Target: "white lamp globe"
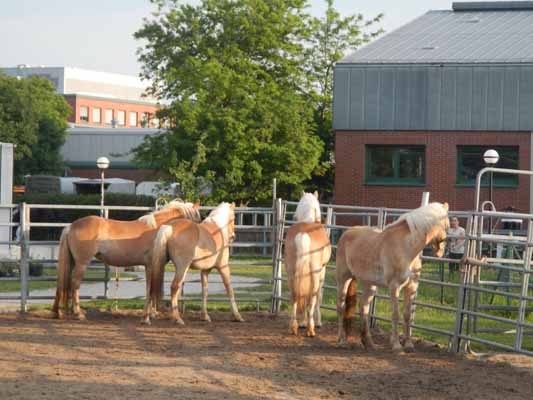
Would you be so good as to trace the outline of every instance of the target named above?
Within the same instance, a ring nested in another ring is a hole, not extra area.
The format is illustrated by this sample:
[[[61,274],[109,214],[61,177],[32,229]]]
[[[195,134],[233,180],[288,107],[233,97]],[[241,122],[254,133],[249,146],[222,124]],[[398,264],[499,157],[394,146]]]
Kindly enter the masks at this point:
[[[108,158],[106,157],[99,157],[96,162],[99,169],[107,169],[109,166],[110,162]]]
[[[497,151],[493,149],[489,149],[483,154],[483,158],[485,163],[491,166],[495,165],[499,160],[499,155]]]

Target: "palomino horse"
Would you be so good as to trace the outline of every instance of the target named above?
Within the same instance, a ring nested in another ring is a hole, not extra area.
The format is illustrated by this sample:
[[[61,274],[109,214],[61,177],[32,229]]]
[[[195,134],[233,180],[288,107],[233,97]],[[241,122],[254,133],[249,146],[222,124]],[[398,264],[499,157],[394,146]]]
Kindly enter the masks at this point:
[[[149,325],[152,304],[157,304],[161,296],[161,279],[163,275],[161,271],[170,258],[175,266],[175,275],[171,287],[171,296],[172,318],[178,324],[184,324],[178,309],[178,295],[189,267],[200,270],[202,287],[202,320],[211,321],[207,311],[207,289],[208,275],[212,268],[216,268],[220,274],[229,297],[234,320],[243,321],[236,304],[230,281],[229,256],[229,246],[234,237],[234,203],[221,203],[199,224],[184,220],[175,221],[171,224],[161,225],[154,243],[152,264],[151,301],[147,298],[145,305],[145,323]]]
[[[95,216],[80,218],[64,229],[60,238],[57,278],[57,290],[53,310],[59,318],[63,318],[64,311],[68,309],[69,296],[72,296],[73,317],[80,319],[84,318],[79,305],[79,288],[87,267],[93,257],[109,265],[122,266],[144,265],[145,269],[148,297],[151,278],[150,270],[151,264],[151,249],[159,227],[164,223],[181,218],[186,218],[200,222],[199,204],[185,203],[173,200],[161,209],[146,215],[134,221],[126,221],[110,220]]]
[[[426,245],[431,244],[435,255],[442,258],[446,237],[446,231],[449,226],[448,211],[448,204],[432,203],[405,214],[382,231],[368,227],[354,227],[343,233],[338,244],[336,263],[336,272],[338,296],[337,307],[339,322],[339,344],[346,343],[346,336],[350,326],[350,318],[354,317],[355,311],[356,279],[362,282],[362,297],[360,303],[361,325],[361,339],[366,348],[374,346],[369,331],[368,320],[369,306],[375,294],[376,286],[389,288],[392,305],[392,322],[391,343],[394,351],[402,350],[398,334],[398,324],[399,316],[398,297],[401,289],[404,288],[404,315],[405,351],[412,351],[414,347],[410,337],[411,313],[412,304],[417,288],[421,269],[420,254]]]
[[[285,264],[287,272],[289,289],[291,293],[292,313],[290,328],[292,334],[297,335],[298,325],[298,316],[304,314],[307,321],[307,336],[311,337],[315,336],[315,316],[317,321],[317,326],[321,326],[321,319],[320,306],[322,294],[322,288],[326,270],[325,266],[329,261],[331,254],[331,247],[326,231],[321,223],[320,206],[318,200],[318,194],[315,190],[314,194],[304,192],[295,211],[294,219],[298,222],[289,228],[286,238],[285,247]]]

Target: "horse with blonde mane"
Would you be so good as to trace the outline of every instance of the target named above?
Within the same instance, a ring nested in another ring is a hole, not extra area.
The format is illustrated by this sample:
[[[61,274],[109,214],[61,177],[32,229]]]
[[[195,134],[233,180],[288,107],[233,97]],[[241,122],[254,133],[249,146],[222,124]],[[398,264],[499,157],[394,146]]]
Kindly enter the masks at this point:
[[[446,237],[446,231],[449,226],[448,211],[448,204],[432,203],[407,213],[381,231],[370,227],[354,227],[344,232],[338,243],[336,263],[337,296],[337,309],[339,321],[339,344],[344,344],[352,321],[355,316],[356,296],[356,281],[360,279],[362,288],[362,297],[360,301],[361,329],[361,339],[366,348],[372,348],[373,344],[369,331],[368,320],[369,306],[375,294],[377,286],[389,288],[392,306],[392,321],[391,344],[394,351],[402,351],[398,333],[399,310],[398,301],[400,290],[404,288],[404,349],[411,352],[414,348],[411,338],[412,303],[417,289],[422,265],[419,256],[426,245],[431,244],[434,254],[439,257],[443,256]]]
[[[57,277],[57,287],[53,310],[58,318],[63,318],[69,306],[69,295],[72,299],[73,316],[78,319],[85,319],[79,304],[79,288],[87,267],[94,257],[108,265],[125,267],[139,265],[145,265],[145,271],[148,297],[151,278],[151,249],[158,230],[161,225],[181,218],[185,218],[196,221],[200,221],[199,202],[195,204],[172,201],[159,210],[143,216],[134,221],[122,221],[102,218],[97,216],[90,216],[78,219],[63,230],[60,238]]]
[[[293,335],[297,335],[298,327],[298,318],[303,315],[307,325],[307,336],[311,337],[315,336],[315,317],[317,322],[316,326],[321,326],[321,318],[320,307],[322,295],[322,287],[324,282],[326,267],[331,255],[331,248],[329,239],[326,231],[321,223],[320,205],[318,201],[318,194],[315,190],[314,194],[308,193],[303,193],[296,210],[294,217],[297,223],[291,226],[287,233],[285,245],[285,263],[288,279],[288,284],[291,295],[292,312],[290,326],[290,331]]]
[[[207,311],[207,294],[208,274],[213,268],[217,269],[224,283],[229,298],[233,316],[236,321],[243,321],[238,310],[230,280],[229,257],[229,246],[234,237],[235,203],[227,203],[223,202],[210,212],[207,218],[198,224],[187,220],[181,220],[162,225],[157,234],[154,244],[152,263],[152,274],[150,294],[151,300],[147,298],[145,304],[144,323],[150,324],[151,306],[159,302],[161,295],[162,271],[169,259],[173,262],[175,269],[175,275],[171,287],[171,306],[172,318],[175,323],[184,325],[178,309],[178,295],[189,268],[200,270],[202,289],[202,320],[211,321]]]

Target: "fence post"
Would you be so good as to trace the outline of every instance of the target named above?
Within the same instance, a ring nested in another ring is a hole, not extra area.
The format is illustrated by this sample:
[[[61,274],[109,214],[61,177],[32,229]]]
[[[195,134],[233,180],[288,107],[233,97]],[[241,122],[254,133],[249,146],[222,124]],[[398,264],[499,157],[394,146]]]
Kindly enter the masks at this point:
[[[417,289],[412,300],[411,313],[411,323],[409,326],[409,332],[405,332],[408,336],[412,336],[412,326],[415,322],[416,310],[416,302],[418,294],[418,287]],[[423,192],[422,195],[421,203],[421,207],[426,206],[429,204],[430,192]],[[419,255],[420,262],[422,267],[423,260],[421,258],[421,257],[423,253],[422,251]]]
[[[533,241],[533,222],[530,218],[528,221],[527,240],[527,246],[524,252],[524,270],[522,274],[522,283],[519,302],[518,314],[516,332],[514,347],[515,351],[520,351],[522,347],[522,342],[524,330],[523,324],[524,322],[527,306],[527,300],[525,299],[528,295],[530,275],[529,270],[531,265],[532,249],[531,244]]]
[[[333,220],[333,211],[332,207],[328,206],[326,216],[326,230],[327,234],[331,242],[331,227]]]
[[[277,260],[277,250],[278,242],[277,244],[278,230],[278,211],[277,202],[274,198],[272,205],[272,216],[271,235],[272,257],[272,284],[271,307],[271,313],[275,313],[276,291],[276,278],[277,274],[276,270]]]
[[[29,291],[29,259],[30,251],[29,253],[30,239],[30,207],[24,202],[21,207],[20,215],[21,233],[21,253],[20,268],[21,290],[21,312],[23,313],[27,312],[27,302]]]
[[[284,216],[283,207],[281,199],[277,199],[275,203],[275,222],[276,234],[273,255],[273,279],[272,302],[271,313],[279,313],[281,305],[282,287],[282,254],[284,227],[283,220]]]
[[[460,274],[461,277],[458,295],[455,326],[455,330],[453,340],[453,348],[455,352],[460,352],[461,341],[461,337],[464,321],[464,311],[466,303],[466,297],[467,287],[469,280],[467,271],[471,270],[469,265],[466,263],[460,267],[464,270]],[[465,255],[468,257],[475,257],[477,240],[474,236],[477,235],[477,217],[471,216],[467,222],[466,234],[469,238],[465,243]]]

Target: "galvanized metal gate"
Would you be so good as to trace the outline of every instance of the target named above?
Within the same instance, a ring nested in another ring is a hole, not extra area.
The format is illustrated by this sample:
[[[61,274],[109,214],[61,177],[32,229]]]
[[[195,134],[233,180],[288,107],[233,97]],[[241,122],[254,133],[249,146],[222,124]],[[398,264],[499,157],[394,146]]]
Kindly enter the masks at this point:
[[[461,263],[461,272],[456,279],[444,279],[444,264],[459,261],[451,258],[438,258],[428,255],[422,255],[423,265],[419,291],[431,292],[433,287],[437,289],[433,297],[415,300],[413,310],[413,328],[447,338],[449,350],[459,351],[470,349],[472,343],[533,355],[533,339],[524,345],[524,334],[533,327],[533,323],[525,320],[526,312],[533,310],[531,293],[533,289],[529,282],[530,267],[533,242],[533,215],[503,212],[452,212],[449,216],[456,216],[466,223],[466,241],[465,256]],[[382,229],[402,214],[411,210],[399,209],[323,204],[322,211],[333,247],[333,260],[327,267],[327,275],[335,272],[334,258],[337,241],[343,231],[353,225],[368,225]],[[290,307],[283,268],[283,248],[286,229],[293,223],[292,216],[297,203],[278,200],[275,208],[276,222],[276,244],[274,250],[272,304],[272,312],[279,312],[283,304]],[[483,232],[490,217],[495,219],[512,218],[527,221],[527,235],[507,237],[498,234]],[[484,257],[487,252],[486,243],[512,245],[523,249],[521,260],[510,260],[499,257]],[[374,327],[379,322],[390,323],[390,317],[386,307],[377,307],[378,303],[389,303],[388,296],[382,288],[376,295],[370,311]],[[480,293],[511,299],[516,303],[504,309],[512,313],[506,317],[498,315],[502,307],[481,307]],[[492,276],[500,270],[520,274],[519,282],[511,282],[511,290],[503,291],[496,288],[503,283],[483,278]],[[493,338],[482,327],[481,321],[510,325],[512,329],[495,328],[504,340]],[[330,276],[324,285],[324,299],[336,299],[336,287]],[[433,312],[440,317],[430,320],[426,318],[417,320],[416,307]],[[336,305],[330,301],[321,305],[321,309],[336,311]],[[509,335],[513,335],[513,344],[509,343]],[[433,268],[431,274],[427,272],[428,265]],[[444,297],[454,299],[447,302],[443,301]],[[443,320],[450,321],[446,325]],[[385,312],[378,310],[385,308]]]

